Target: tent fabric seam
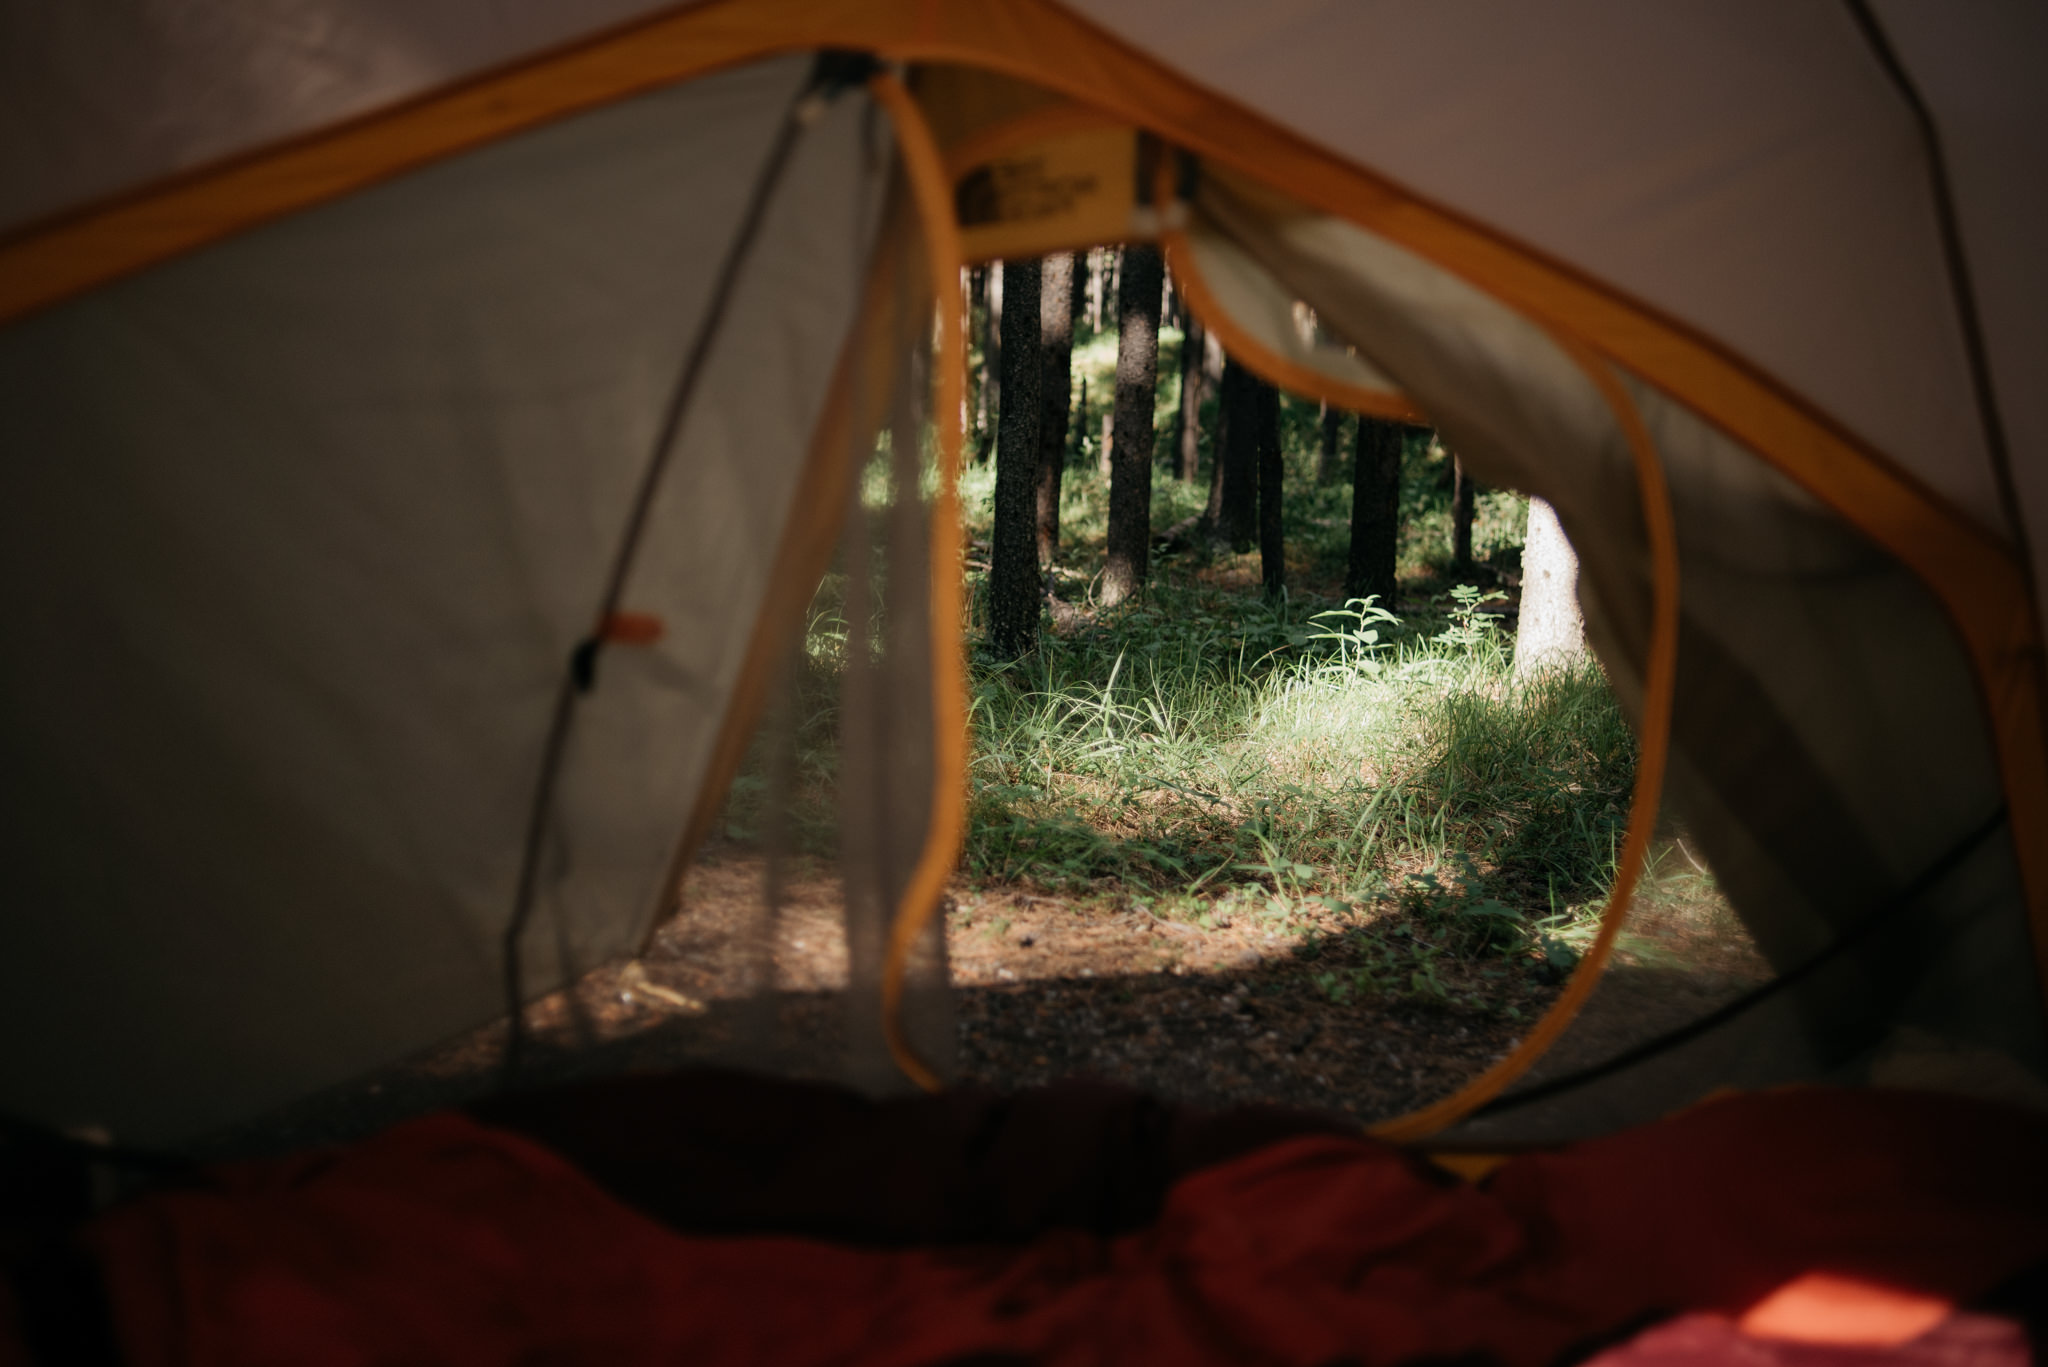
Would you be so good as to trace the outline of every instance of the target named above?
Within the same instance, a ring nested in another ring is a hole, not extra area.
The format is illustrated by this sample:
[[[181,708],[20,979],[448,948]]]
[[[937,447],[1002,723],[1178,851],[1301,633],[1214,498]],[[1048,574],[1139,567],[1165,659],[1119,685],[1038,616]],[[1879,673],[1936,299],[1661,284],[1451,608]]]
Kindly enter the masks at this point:
[[[1973,518],[1801,396],[1714,339],[1509,235],[1425,200],[1167,68],[1089,21],[1041,0],[1014,0],[972,14],[919,7],[914,29],[901,33],[906,5],[884,14],[832,15],[816,27],[829,43],[838,28],[874,38],[876,49],[903,56],[944,58],[1085,92],[1105,53],[1202,104],[1143,120],[1235,166],[1257,163],[1246,147],[1276,146],[1288,156],[1254,171],[1350,221],[1369,225],[1523,312],[1565,330],[1673,395],[1785,472],[1873,537],[1932,586],[1964,638],[1992,725],[2029,898],[2038,967],[2048,983],[2048,848],[2027,836],[2048,830],[2048,749],[2044,749],[2039,615],[2023,558]],[[716,0],[711,4],[671,11],[327,129],[143,191],[125,203],[132,209],[320,148],[471,99],[508,82],[651,35],[673,47],[715,36],[729,47],[693,66],[670,58],[665,74],[648,75],[651,59],[599,94],[580,88],[544,111],[510,108],[487,130],[366,169],[232,224],[211,223],[181,248],[119,267],[122,274],[455,153],[607,103],[726,66],[813,44],[791,36],[803,26],[771,6],[766,19],[740,14],[740,0]],[[20,276],[22,262],[119,212],[102,206],[0,247],[0,280]],[[1023,16],[1061,21],[1066,48],[1091,45],[1096,64],[1051,62],[1052,37],[1026,53],[996,43]],[[1115,110],[1139,105],[1138,99],[1108,85],[1080,96]],[[1231,129],[1202,131],[1200,116],[1231,113]],[[75,293],[115,277],[109,273],[77,286]],[[0,313],[17,316],[25,310],[0,303]]]
[[[757,0],[710,0],[642,18],[428,92],[47,218],[0,239],[0,324],[288,213],[304,210],[413,169],[594,108],[740,64],[841,43],[848,35],[819,20],[800,37],[794,19],[785,33],[768,21],[730,25],[750,32],[730,50],[698,60],[679,62],[595,94],[585,93],[524,117],[498,112],[511,102],[501,97],[489,101],[500,122],[437,151],[401,159],[276,209],[227,223],[178,247],[25,301],[13,295],[48,288],[9,260],[54,239],[89,230],[96,220],[389,124],[400,124],[505,84],[675,26],[710,23],[731,9],[770,7]],[[1092,42],[1152,71],[1231,115],[1231,122],[1287,144],[1290,150],[1373,184],[1384,204],[1412,208],[1488,240],[1524,260],[1711,352],[1784,399],[1937,507],[1974,527],[1976,521],[1882,453],[1868,448],[1821,408],[1756,368],[1715,338],[1577,267],[1486,223],[1443,205],[1284,127],[1158,61],[1055,0],[996,0],[986,9],[1054,13]],[[1185,133],[1114,107],[1108,92],[1084,88],[1054,63],[1035,63],[1000,47],[941,33],[936,8],[925,4],[911,34],[888,34],[889,19],[874,20],[865,11],[854,24],[869,47],[897,60],[950,61],[1037,82],[1118,120],[1129,118],[1170,139]],[[1306,203],[1363,224],[1342,200],[1318,195],[1313,184],[1274,179]],[[1268,174],[1257,161],[1218,144],[1207,152],[1251,175]],[[1424,251],[1436,263],[1470,279],[1435,253]],[[899,11],[920,0],[894,0]],[[1492,282],[1472,281],[1498,294]]]
[[[1403,394],[1360,389],[1297,363],[1261,343],[1219,304],[1197,265],[1191,243],[1184,232],[1169,229],[1160,239],[1176,282],[1206,326],[1218,334],[1227,352],[1272,382],[1292,392],[1359,413],[1413,425],[1427,424],[1427,417]]]
[[[263,163],[357,135],[383,124],[405,121],[500,84],[610,47],[623,39],[680,24],[708,23],[744,0],[716,0],[660,16],[375,113],[319,130],[207,170],[196,171],[102,207],[83,210],[43,230],[0,245],[0,322],[50,303],[283,214],[305,208],[423,164],[589,108],[729,66],[846,37],[820,24],[811,42],[778,32],[753,32],[750,45],[693,62],[674,63],[659,76],[641,75],[599,95],[561,102],[543,114],[503,118],[497,126],[428,154],[410,157],[326,190],[192,236],[180,247],[121,264],[53,293],[41,278],[49,263],[33,260],[37,252],[69,234],[89,232],[99,218],[144,205],[159,197],[175,197],[212,179],[231,178]],[[1231,110],[1233,127],[1254,129],[1310,160],[1325,162],[1351,179],[1372,182],[1378,207],[1419,210],[1441,228],[1470,234],[1602,303],[1629,313],[1733,368],[1740,380],[1770,394],[1853,453],[1857,461],[1881,471],[1886,482],[1904,484],[1920,505],[1937,512],[2001,559],[2012,559],[1976,522],[1891,459],[1840,428],[1833,419],[1776,380],[1759,375],[1746,360],[1682,322],[1486,224],[1471,221],[1303,139],[1175,72],[1162,72],[1169,80],[1194,92],[1213,105]],[[1052,64],[1035,65],[1011,52],[926,33],[907,39],[876,31],[861,36],[880,39],[874,46],[900,56],[931,60],[951,60],[1040,81],[1082,100],[1090,98],[1071,89],[1074,83]],[[1086,34],[1089,41],[1115,49],[1125,60],[1156,68],[1151,59],[1086,21],[1043,0],[1006,0],[1011,9],[1051,8]],[[1519,302],[1491,272],[1475,277],[1470,260],[1455,266],[1445,259],[1440,234],[1429,233],[1437,250],[1424,248],[1410,231],[1396,238],[1507,302]],[[1367,219],[1339,196],[1320,195],[1315,184],[1285,183],[1306,201],[1360,224]],[[1255,159],[1232,155],[1228,146],[1221,144],[1206,149],[1231,164],[1255,170]],[[1723,426],[1727,419],[1714,406],[1693,406]],[[1771,460],[1779,444],[1750,442]],[[1588,338],[1600,350],[1610,350],[1613,338]],[[1162,130],[1163,135],[1185,137],[1186,130]],[[886,22],[869,21],[871,30],[886,29]],[[1544,309],[1540,314],[1557,321],[1556,310]],[[774,25],[761,21],[754,29],[771,30]],[[2048,893],[2044,893],[2044,917],[2048,917]],[[1634,365],[1650,379],[1659,376]],[[1098,91],[1100,107],[1109,108]]]

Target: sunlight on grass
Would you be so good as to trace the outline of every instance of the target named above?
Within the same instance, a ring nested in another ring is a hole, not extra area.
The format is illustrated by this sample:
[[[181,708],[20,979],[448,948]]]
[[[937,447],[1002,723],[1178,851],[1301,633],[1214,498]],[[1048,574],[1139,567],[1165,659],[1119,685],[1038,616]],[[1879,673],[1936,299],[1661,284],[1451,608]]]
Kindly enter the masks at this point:
[[[1434,876],[1442,889],[1545,909],[1596,900],[1609,878],[1635,755],[1632,738],[1596,669],[1517,686],[1500,645],[1484,630],[1470,643],[1436,639],[1375,613],[1293,615],[1235,595],[1155,592],[1148,603],[1010,667],[984,663],[976,670],[974,808],[967,867],[978,878],[1030,878],[1051,888],[1117,880],[1141,891],[1222,894],[1247,886],[1351,904],[1400,890],[1404,877]]]

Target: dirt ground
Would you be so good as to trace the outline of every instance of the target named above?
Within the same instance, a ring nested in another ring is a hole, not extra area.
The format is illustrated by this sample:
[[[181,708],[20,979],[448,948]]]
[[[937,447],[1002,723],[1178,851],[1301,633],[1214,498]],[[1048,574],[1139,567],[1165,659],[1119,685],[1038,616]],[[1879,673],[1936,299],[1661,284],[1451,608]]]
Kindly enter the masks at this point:
[[[1208,927],[1163,920],[1110,896],[1078,901],[1011,886],[955,889],[946,914],[960,1080],[1008,1089],[1084,1074],[1200,1105],[1272,1102],[1379,1120],[1444,1095],[1506,1053],[1558,993],[1559,979],[1536,965],[1493,958],[1436,960],[1440,992],[1350,990],[1361,957],[1345,926],[1276,928],[1244,916]],[[840,1075],[848,1026],[847,963],[836,881],[823,866],[793,868],[774,938],[774,993],[753,992],[760,939],[760,861],[733,849],[712,849],[686,879],[681,912],[659,930],[643,958],[605,965],[528,1009],[529,1046],[519,1085],[715,1061],[825,1079]],[[1702,1014],[1765,978],[1768,968],[1703,879],[1654,879],[1639,898],[1616,960],[1578,1022],[1535,1076],[1577,1068]],[[504,1022],[222,1136],[204,1147],[223,1156],[353,1138],[411,1114],[472,1099],[504,1084]]]

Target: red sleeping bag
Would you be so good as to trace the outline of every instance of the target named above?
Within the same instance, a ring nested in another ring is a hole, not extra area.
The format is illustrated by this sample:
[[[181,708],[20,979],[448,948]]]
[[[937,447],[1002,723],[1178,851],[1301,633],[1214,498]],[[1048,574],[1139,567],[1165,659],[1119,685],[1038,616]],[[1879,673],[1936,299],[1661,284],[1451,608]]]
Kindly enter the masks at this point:
[[[1696,1316],[1638,1341],[1617,1363],[1730,1361],[1738,1333],[1721,1327],[1800,1278],[1913,1293],[1919,1303],[1974,1304],[2048,1261],[2048,1124],[2029,1114],[1922,1094],[1803,1090],[1725,1098],[1639,1130],[1507,1162],[1479,1187],[1456,1183],[1408,1154],[1357,1136],[1299,1133],[1179,1178],[1144,1225],[1110,1233],[1056,1224],[1014,1241],[885,1247],[805,1237],[688,1233],[622,1201],[565,1157],[527,1136],[454,1113],[421,1118],[349,1148],[221,1167],[211,1188],[156,1193],[108,1212],[88,1227],[124,1358],[137,1367],[551,1364],[1327,1363],[1395,1364],[1467,1360],[1533,1367],[1584,1357],[1671,1316]],[[1919,1361],[2018,1363],[2025,1347],[1964,1334],[1965,1348]]]

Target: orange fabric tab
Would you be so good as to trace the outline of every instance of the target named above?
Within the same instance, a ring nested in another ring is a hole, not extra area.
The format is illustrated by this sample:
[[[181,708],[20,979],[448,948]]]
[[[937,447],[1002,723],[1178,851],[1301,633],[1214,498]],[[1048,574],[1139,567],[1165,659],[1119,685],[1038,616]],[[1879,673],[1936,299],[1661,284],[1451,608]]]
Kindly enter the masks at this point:
[[[630,612],[614,612],[605,618],[600,633],[601,639],[613,644],[646,646],[662,640],[665,630],[665,623],[661,617],[653,614]]]

